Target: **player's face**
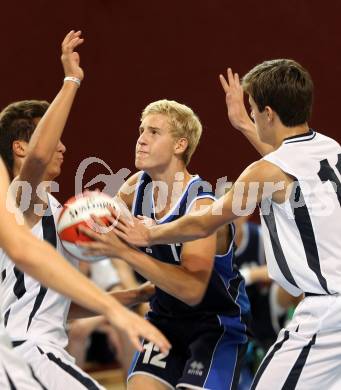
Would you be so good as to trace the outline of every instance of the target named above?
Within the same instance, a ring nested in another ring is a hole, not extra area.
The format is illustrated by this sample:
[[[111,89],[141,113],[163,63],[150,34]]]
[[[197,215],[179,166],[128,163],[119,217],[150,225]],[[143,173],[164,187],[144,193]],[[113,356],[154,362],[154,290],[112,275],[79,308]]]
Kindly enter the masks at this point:
[[[257,105],[251,96],[249,96],[249,102],[251,110],[250,114],[255,124],[256,129],[258,134],[261,141],[264,142],[268,143],[268,133],[269,133],[267,116],[266,109],[262,112],[259,111]]]
[[[61,174],[61,166],[63,162],[64,157],[63,156],[66,150],[66,148],[63,143],[59,140],[56,150],[54,153],[52,158],[47,167],[46,172],[47,180],[52,180]]]
[[[136,148],[135,164],[137,169],[149,172],[155,171],[162,172],[167,168],[174,157],[175,140],[171,133],[169,121],[167,116],[162,114],[150,114],[145,117],[141,123],[139,130],[140,135],[137,141]]]

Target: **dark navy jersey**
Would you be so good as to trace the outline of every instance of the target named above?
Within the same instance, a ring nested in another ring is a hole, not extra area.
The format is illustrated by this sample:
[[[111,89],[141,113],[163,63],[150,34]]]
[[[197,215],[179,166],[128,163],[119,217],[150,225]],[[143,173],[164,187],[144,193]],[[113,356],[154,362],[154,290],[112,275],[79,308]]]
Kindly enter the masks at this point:
[[[245,290],[245,284],[234,262],[234,250],[232,241],[226,254],[215,256],[214,266],[207,290],[201,303],[193,307],[186,304],[158,288],[154,297],[151,302],[152,312],[170,317],[202,316],[204,314],[217,314],[221,322],[229,321],[226,317],[233,317],[241,326],[242,318],[248,317],[249,311],[249,302]],[[210,185],[198,176],[193,176],[175,205],[164,217],[158,220],[155,216],[155,208],[153,194],[153,183],[149,175],[144,172],[140,177],[135,193],[135,197],[132,209],[134,215],[142,215],[154,219],[157,224],[172,222],[185,215],[190,209],[196,200],[204,198],[215,199]],[[158,245],[140,249],[147,254],[163,262],[179,266],[181,262],[182,243]],[[234,235],[234,226],[230,225],[232,235]]]

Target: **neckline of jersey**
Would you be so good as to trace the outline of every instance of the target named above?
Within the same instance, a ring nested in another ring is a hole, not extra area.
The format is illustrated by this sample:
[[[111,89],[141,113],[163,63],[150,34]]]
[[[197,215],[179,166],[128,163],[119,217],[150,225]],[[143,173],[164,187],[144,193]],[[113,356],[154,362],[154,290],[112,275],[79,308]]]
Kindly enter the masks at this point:
[[[316,132],[312,129],[310,128],[308,132],[307,132],[289,137],[285,138],[283,141],[283,143],[289,143],[299,141],[307,141],[314,138],[316,134]]]
[[[158,219],[156,218],[155,209],[155,205],[153,191],[152,192],[152,209],[154,217],[155,222],[158,224],[162,223],[173,214],[174,210],[177,208],[183,197],[183,196],[187,191],[189,187],[192,183],[200,178],[198,174],[194,175],[192,175],[192,177],[188,182],[184,190],[174,206],[173,206],[171,210],[166,213],[162,218]]]

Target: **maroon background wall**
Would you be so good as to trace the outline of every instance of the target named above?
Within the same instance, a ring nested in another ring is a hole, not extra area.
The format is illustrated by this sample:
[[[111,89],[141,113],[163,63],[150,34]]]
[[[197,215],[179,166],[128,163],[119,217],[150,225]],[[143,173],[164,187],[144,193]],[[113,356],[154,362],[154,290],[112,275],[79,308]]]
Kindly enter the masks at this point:
[[[341,73],[340,56],[340,26],[341,4],[338,0],[319,1],[305,0],[275,1],[246,1],[240,2],[225,0],[169,1],[61,0],[55,1],[34,0],[3,3],[0,11],[1,67],[0,107],[14,100],[36,98],[52,100],[62,82],[63,74],[59,59],[60,43],[65,33],[72,29],[82,29],[86,40],[80,51],[81,60],[86,76],[72,111],[63,139],[68,149],[61,179],[61,200],[74,193],[74,174],[82,159],[91,156],[100,157],[110,165],[114,172],[123,167],[133,170],[133,156],[140,112],[147,103],[160,98],[171,98],[187,104],[198,113],[204,125],[204,134],[199,148],[191,164],[191,171],[200,173],[212,181],[225,175],[234,180],[244,167],[258,157],[255,151],[227,122],[224,99],[217,76],[229,66],[242,74],[257,63],[267,59],[282,57],[295,58],[311,71],[316,87],[314,114],[310,125],[341,141],[339,126]]]

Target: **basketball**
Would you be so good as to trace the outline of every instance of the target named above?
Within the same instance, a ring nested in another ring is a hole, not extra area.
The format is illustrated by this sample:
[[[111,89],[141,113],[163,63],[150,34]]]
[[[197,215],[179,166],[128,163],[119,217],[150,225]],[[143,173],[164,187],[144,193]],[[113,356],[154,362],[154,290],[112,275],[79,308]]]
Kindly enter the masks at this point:
[[[79,226],[84,226],[92,229],[96,231],[98,228],[106,230],[104,227],[97,226],[91,217],[93,215],[100,218],[105,224],[110,224],[109,220],[105,217],[110,215],[109,206],[118,209],[117,204],[113,198],[106,194],[94,191],[92,192],[86,192],[71,198],[64,204],[63,209],[59,217],[57,228],[58,233],[65,250],[73,256],[80,260],[91,262],[103,260],[106,257],[100,256],[89,256],[84,254],[84,249],[75,243],[78,242],[86,242],[91,241],[91,238],[78,230]]]

